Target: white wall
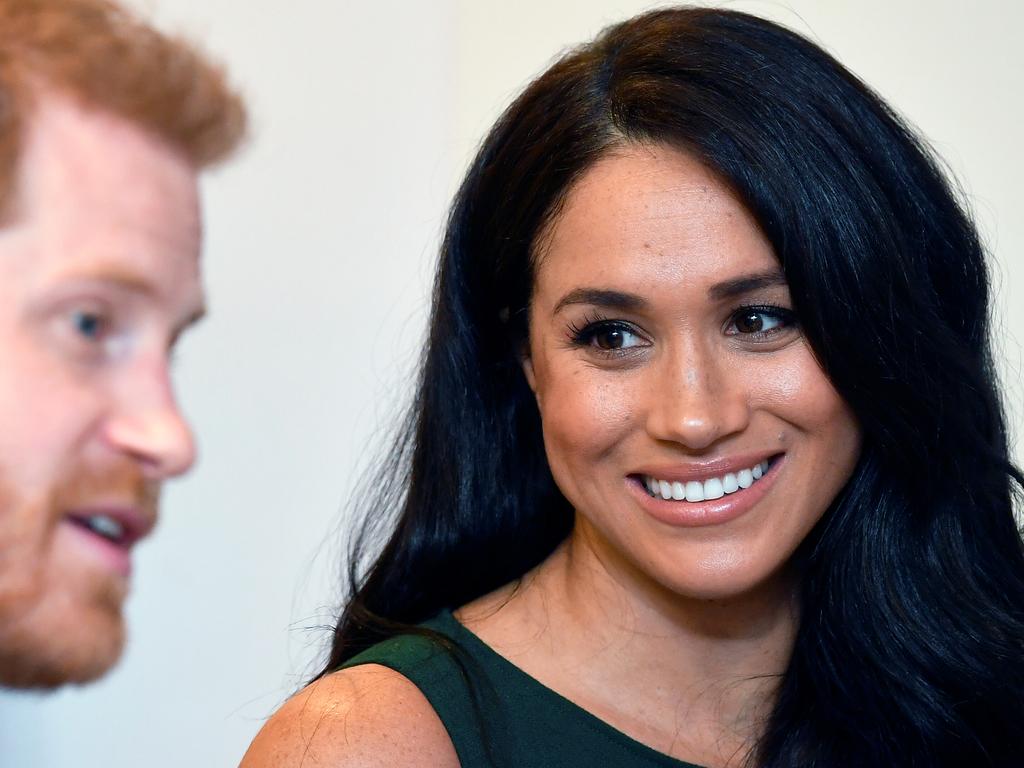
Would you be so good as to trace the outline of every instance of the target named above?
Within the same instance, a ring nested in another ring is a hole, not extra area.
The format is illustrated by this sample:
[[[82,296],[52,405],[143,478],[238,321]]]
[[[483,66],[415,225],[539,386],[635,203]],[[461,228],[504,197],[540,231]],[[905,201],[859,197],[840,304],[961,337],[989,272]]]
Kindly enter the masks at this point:
[[[159,534],[141,549],[129,618],[134,632],[128,653],[118,670],[100,684],[45,697],[0,693],[0,766],[63,768],[159,768],[235,765],[264,717],[299,683],[327,636],[316,628],[330,624],[345,526],[342,507],[406,386],[422,330],[431,263],[448,198],[476,142],[511,96],[562,48],[650,5],[622,0],[450,0],[375,2],[300,0],[137,0],[169,27],[189,30],[226,61],[247,93],[254,113],[253,141],[245,154],[206,182],[207,240],[206,270],[212,315],[183,347],[178,370],[182,399],[200,434],[202,458],[194,474],[169,488]],[[876,87],[927,133],[965,183],[1001,273],[1001,316],[1010,335],[1024,322],[1024,218],[1017,213],[1016,183],[1023,178],[1024,62],[1017,39],[1024,13],[1014,0],[900,2],[892,0],[805,0],[788,3],[736,2],[727,5],[771,16],[812,35]],[[1022,427],[1019,341],[1005,341],[1015,424]]]
[[[263,720],[298,683],[323,635],[304,628],[331,623],[320,613],[336,603],[332,563],[342,541],[331,533],[375,427],[383,421],[419,338],[432,253],[448,195],[451,158],[453,15],[441,4],[288,0],[144,0],[157,6],[166,27],[189,29],[227,62],[248,96],[254,116],[252,142],[237,162],[215,173],[205,186],[207,229],[205,263],[211,315],[183,344],[177,366],[180,397],[200,436],[200,461],[193,475],[168,487],[160,529],[139,551],[129,614],[132,631],[129,652],[115,673],[98,685],[41,699],[15,695],[0,696],[0,767],[5,768],[173,768],[235,765]]]

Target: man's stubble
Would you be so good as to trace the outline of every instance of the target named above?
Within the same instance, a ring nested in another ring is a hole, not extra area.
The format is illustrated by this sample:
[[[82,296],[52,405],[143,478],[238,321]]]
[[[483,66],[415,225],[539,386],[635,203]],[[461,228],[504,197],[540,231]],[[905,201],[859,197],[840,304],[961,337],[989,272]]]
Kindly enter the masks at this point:
[[[94,680],[110,669],[122,653],[126,636],[123,607],[128,591],[128,581],[118,575],[87,567],[65,555],[64,537],[75,535],[63,519],[64,512],[94,498],[112,495],[135,500],[138,506],[155,516],[159,491],[157,484],[146,482],[135,467],[127,463],[115,470],[100,472],[75,469],[53,491],[36,500],[19,493],[0,470],[0,685],[21,688],[53,688],[65,683],[84,683]]]

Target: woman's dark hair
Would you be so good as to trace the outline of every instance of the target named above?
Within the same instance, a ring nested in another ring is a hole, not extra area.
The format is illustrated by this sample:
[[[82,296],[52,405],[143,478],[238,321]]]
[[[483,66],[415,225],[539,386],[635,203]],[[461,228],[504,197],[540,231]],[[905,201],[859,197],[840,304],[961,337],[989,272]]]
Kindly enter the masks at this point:
[[[553,482],[545,458],[538,411],[519,366],[538,234],[553,219],[573,182],[615,146],[656,143],[678,147],[699,158],[729,185],[755,216],[782,264],[804,332],[826,374],[855,414],[863,433],[863,452],[852,478],[797,554],[802,620],[771,718],[750,762],[762,767],[830,766],[1024,766],[1024,548],[1012,508],[1022,477],[1011,463],[988,339],[988,281],[984,254],[975,228],[929,150],[878,96],[817,46],[785,28],[741,12],[681,7],[648,13],[605,30],[595,41],[569,53],[531,84],[500,118],[478,153],[453,204],[436,280],[428,344],[409,418],[366,503],[367,526],[350,563],[353,595],[340,620],[325,673],[359,652],[445,608],[454,608],[517,578],[546,558],[571,529],[574,513]],[[383,529],[391,537],[371,562],[365,553]]]

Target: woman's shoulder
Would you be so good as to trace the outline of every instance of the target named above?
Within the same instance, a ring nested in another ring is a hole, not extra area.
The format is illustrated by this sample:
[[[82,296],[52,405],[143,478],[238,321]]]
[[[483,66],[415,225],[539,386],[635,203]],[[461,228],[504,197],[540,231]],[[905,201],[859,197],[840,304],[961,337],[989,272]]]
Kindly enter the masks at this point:
[[[243,759],[240,768],[277,768],[329,766],[333,768],[375,768],[379,766],[429,766],[433,768],[458,767],[459,761],[445,727],[426,698],[416,685],[397,671],[379,664],[363,664],[334,672],[312,683],[283,705],[262,728]]]

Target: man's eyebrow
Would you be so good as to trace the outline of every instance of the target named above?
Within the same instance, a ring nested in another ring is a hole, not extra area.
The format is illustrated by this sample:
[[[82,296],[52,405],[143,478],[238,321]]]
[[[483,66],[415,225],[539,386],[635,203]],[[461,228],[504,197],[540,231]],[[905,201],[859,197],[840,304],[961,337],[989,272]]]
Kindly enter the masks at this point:
[[[614,290],[594,288],[578,288],[569,292],[558,301],[553,311],[554,315],[566,307],[572,305],[585,304],[629,311],[638,311],[644,309],[647,305],[647,301],[638,295]]]
[[[134,293],[149,295],[156,295],[156,289],[150,281],[132,271],[110,266],[102,266],[75,272],[69,276],[70,280],[110,284],[115,287]]]
[[[779,269],[766,272],[742,277],[718,283],[710,287],[708,291],[709,297],[715,300],[723,300],[768,287],[783,286],[788,285],[784,274]]]
[[[70,277],[74,280],[91,281],[99,283],[106,283],[125,291],[147,297],[157,297],[159,293],[157,289],[150,281],[130,270],[125,270],[115,266],[101,266],[96,268],[80,271]],[[183,332],[199,323],[207,314],[207,309],[205,303],[201,303],[191,310],[176,327],[174,337],[179,337]]]

